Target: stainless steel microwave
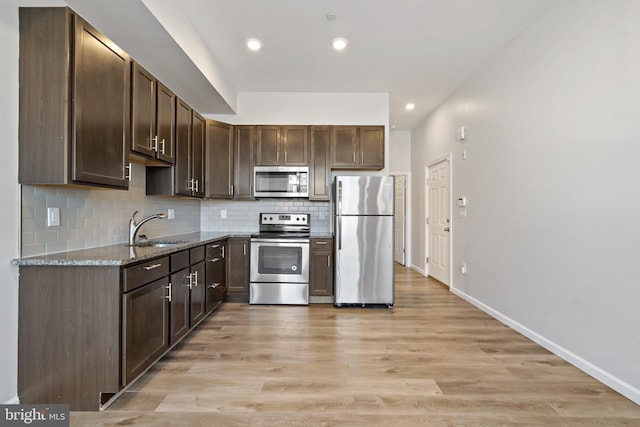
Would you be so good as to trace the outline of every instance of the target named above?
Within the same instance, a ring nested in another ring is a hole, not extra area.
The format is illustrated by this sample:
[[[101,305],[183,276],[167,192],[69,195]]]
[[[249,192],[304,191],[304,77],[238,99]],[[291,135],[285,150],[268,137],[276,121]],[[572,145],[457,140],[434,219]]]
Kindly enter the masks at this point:
[[[254,197],[297,197],[304,198],[309,196],[309,188],[308,183],[309,171],[309,167],[289,167],[267,166],[254,166]]]

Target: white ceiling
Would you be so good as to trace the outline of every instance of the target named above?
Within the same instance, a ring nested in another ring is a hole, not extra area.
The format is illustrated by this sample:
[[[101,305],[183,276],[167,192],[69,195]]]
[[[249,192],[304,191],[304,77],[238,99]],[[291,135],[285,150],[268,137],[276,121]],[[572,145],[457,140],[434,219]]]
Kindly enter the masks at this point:
[[[552,4],[554,0],[218,0],[122,0],[105,2],[100,0],[66,0],[68,4],[104,32],[162,80],[169,79],[168,85],[185,87],[187,101],[204,114],[226,113],[235,108],[235,93],[244,91],[361,92],[388,92],[390,96],[390,124],[399,130],[410,130],[449,95],[519,34]],[[244,41],[250,37],[260,38],[265,46],[257,53],[247,51]],[[338,36],[348,38],[349,44],[344,52],[336,52],[331,47],[331,40]],[[404,104],[412,101],[417,105],[413,112],[405,111]],[[326,16],[329,11],[335,13],[338,18],[330,22]],[[153,40],[163,40],[159,47]]]

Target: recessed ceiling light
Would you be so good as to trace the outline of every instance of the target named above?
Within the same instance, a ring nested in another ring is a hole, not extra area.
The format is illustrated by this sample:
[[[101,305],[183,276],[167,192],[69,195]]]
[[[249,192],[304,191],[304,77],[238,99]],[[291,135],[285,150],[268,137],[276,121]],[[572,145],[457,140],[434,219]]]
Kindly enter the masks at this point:
[[[253,51],[257,51],[261,49],[262,45],[262,42],[258,39],[254,38],[250,38],[249,40],[248,38],[246,43],[248,48]]]
[[[415,104],[413,103],[408,103],[405,105],[405,109],[410,111],[411,110],[415,109]]]
[[[347,40],[343,38],[335,38],[332,43],[334,49],[340,51],[344,50],[346,48],[347,44]]]

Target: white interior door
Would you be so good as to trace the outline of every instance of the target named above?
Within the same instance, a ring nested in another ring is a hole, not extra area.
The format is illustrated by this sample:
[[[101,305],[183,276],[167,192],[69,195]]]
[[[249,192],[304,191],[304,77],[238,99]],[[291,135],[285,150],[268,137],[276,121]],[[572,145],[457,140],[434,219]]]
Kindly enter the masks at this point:
[[[394,234],[395,238],[394,247],[394,260],[402,265],[406,265],[406,193],[406,176],[402,175],[395,175],[395,204],[394,227]]]
[[[450,282],[450,173],[450,163],[448,158],[429,167],[428,189],[429,193],[428,226],[429,230],[429,275],[449,286]]]

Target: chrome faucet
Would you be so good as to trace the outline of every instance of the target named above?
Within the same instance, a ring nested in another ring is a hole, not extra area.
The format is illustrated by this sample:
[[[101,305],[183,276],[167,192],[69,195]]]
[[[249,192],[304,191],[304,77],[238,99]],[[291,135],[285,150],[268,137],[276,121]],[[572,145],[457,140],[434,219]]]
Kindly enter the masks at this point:
[[[163,219],[167,218],[167,215],[163,213],[154,214],[144,218],[137,224],[135,220],[135,217],[138,212],[139,211],[135,211],[131,217],[129,224],[129,245],[132,246],[135,244],[135,239],[138,231],[143,224],[153,219]]]

